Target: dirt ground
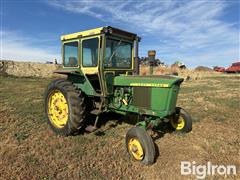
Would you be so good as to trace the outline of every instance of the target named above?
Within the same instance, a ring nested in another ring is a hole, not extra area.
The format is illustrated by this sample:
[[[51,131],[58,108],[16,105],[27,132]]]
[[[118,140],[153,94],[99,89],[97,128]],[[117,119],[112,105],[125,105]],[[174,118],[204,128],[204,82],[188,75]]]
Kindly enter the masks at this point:
[[[237,165],[237,176],[227,176],[226,179],[240,179],[240,96],[240,76],[236,75],[220,75],[212,77],[205,77],[198,80],[192,80],[184,82],[179,95],[178,106],[184,107],[191,115],[194,121],[192,132],[185,135],[174,133],[168,133],[162,134],[162,137],[156,139],[155,142],[159,149],[159,155],[156,160],[156,163],[151,166],[144,166],[139,163],[129,159],[125,149],[125,135],[127,130],[132,126],[122,121],[125,118],[114,115],[107,115],[103,117],[103,121],[109,120],[102,125],[100,129],[93,133],[67,137],[56,136],[47,125],[43,110],[43,93],[45,88],[51,79],[29,78],[20,78],[0,76],[0,179],[117,179],[196,179],[195,175],[187,176],[180,176],[180,165],[181,161],[195,161],[196,164],[205,165],[209,160],[212,164],[223,165]],[[223,179],[223,176],[208,176],[207,179]]]

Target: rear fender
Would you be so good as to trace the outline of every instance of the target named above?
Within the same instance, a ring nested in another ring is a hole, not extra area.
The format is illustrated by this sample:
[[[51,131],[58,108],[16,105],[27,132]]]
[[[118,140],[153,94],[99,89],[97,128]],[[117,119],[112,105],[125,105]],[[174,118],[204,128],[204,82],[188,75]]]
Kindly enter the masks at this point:
[[[89,81],[84,74],[79,71],[75,70],[56,70],[58,71],[54,71],[54,73],[67,75],[67,79],[72,82],[73,82],[74,85],[83,91],[86,95],[91,96],[99,96],[98,92],[97,94],[96,92]]]

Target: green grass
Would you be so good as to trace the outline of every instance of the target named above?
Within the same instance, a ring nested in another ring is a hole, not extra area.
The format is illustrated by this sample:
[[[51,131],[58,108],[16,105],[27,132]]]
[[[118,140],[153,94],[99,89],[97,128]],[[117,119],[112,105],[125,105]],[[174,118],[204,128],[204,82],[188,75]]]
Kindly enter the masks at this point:
[[[0,88],[0,93],[1,105],[4,106],[11,107],[18,116],[25,118],[35,119],[35,117],[38,117],[38,120],[43,121],[44,118],[43,113],[43,98],[44,90],[47,85],[50,81],[50,80],[35,78],[34,79],[28,78],[26,78],[4,77],[0,76],[1,87]]]
[[[29,134],[23,131],[22,132],[18,132],[14,134],[15,137],[18,142],[20,143],[26,139],[28,138]]]
[[[207,117],[211,118],[217,121],[226,121],[236,117],[237,111],[239,112],[240,104],[239,97],[240,99],[239,92],[239,88],[240,80],[239,76],[221,76],[219,77],[207,77],[203,79],[196,81],[188,81],[183,84],[179,93],[179,97],[178,104],[183,107],[187,108],[195,122],[198,122]]]
[[[26,163],[30,166],[37,166],[41,163],[39,163],[39,159],[33,155],[31,154],[27,154],[24,159]]]

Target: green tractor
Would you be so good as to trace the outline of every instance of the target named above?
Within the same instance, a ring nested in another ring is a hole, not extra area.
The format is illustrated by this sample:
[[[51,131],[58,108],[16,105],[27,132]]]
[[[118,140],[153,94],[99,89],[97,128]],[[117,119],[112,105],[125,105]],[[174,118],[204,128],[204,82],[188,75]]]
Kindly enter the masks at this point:
[[[136,160],[148,165],[154,163],[156,156],[155,146],[152,137],[149,135],[147,130],[153,130],[158,128],[164,124],[170,125],[174,130],[185,133],[191,131],[192,127],[192,121],[188,113],[183,109],[176,106],[178,92],[183,79],[175,76],[144,76],[136,75],[138,70],[138,45],[140,38],[135,34],[108,26],[100,28],[84,31],[62,36],[62,47],[63,69],[55,71],[55,73],[64,74],[68,78],[54,80],[48,86],[45,93],[45,110],[48,122],[52,130],[58,134],[66,136],[76,134],[80,132],[84,129],[91,132],[97,128],[97,122],[101,120],[100,116],[109,112],[115,112],[126,116],[130,114],[134,115],[138,117],[134,127],[129,130],[126,135],[126,148],[131,157]],[[89,124],[89,117],[94,115],[96,118],[92,124]]]

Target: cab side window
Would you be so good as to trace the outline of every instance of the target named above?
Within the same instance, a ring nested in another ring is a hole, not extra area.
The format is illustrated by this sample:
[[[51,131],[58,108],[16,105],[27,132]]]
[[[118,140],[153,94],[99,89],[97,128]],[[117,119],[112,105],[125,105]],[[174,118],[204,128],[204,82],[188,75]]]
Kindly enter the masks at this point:
[[[78,42],[68,42],[70,43],[65,43],[64,46],[64,66],[69,67],[77,67],[78,65]]]
[[[84,40],[82,42],[82,63],[84,67],[96,67],[98,63],[98,42],[99,42],[98,38],[94,38],[90,39]]]

